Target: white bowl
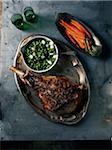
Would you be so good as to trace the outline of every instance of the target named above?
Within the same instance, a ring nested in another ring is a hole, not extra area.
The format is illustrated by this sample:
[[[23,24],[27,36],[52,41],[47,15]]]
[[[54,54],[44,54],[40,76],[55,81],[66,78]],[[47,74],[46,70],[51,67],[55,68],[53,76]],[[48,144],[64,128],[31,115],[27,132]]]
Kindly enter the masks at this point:
[[[26,66],[28,70],[38,73],[41,73],[46,72],[53,68],[56,64],[58,60],[58,49],[56,45],[53,40],[48,37],[44,35],[31,35],[23,39],[20,43],[18,47],[18,50],[22,55],[24,65]],[[30,41],[37,39],[41,39],[39,38],[44,39],[50,41],[52,41],[54,44],[55,49],[56,53],[56,58],[53,64],[48,68],[44,70],[35,70],[29,67],[25,61],[23,54],[22,50],[23,52],[24,50],[22,48],[27,45]]]

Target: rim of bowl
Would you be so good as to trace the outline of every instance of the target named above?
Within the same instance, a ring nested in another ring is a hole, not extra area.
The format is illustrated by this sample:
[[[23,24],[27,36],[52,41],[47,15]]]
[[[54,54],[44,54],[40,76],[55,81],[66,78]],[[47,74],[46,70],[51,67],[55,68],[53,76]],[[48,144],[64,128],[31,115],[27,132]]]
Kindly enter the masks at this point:
[[[28,69],[34,72],[39,73],[43,73],[48,71],[53,68],[56,64],[57,63],[59,54],[58,53],[58,49],[54,41],[50,38],[44,35],[31,35],[27,37],[22,40],[19,45],[19,50],[22,55],[23,62]],[[25,61],[23,54],[21,51],[22,47],[23,47],[31,41],[35,39],[40,39],[38,38],[44,39],[50,41],[52,41],[54,44],[55,49],[56,53],[56,57],[57,56],[54,62],[49,68],[42,70],[35,70],[29,67]],[[25,40],[26,42],[24,45],[24,42]],[[26,40],[28,40],[27,42]]]

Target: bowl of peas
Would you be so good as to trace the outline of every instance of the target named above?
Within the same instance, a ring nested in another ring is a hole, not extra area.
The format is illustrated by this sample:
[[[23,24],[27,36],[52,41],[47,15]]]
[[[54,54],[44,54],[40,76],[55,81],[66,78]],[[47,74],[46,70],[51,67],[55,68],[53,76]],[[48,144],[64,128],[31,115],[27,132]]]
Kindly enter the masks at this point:
[[[28,37],[27,37],[20,43],[19,48],[20,51],[22,55],[23,59],[23,61],[26,67],[30,70],[37,73],[41,73],[49,71],[50,69],[54,67],[58,60],[58,49],[56,45],[53,40],[46,36],[42,35],[32,35]]]

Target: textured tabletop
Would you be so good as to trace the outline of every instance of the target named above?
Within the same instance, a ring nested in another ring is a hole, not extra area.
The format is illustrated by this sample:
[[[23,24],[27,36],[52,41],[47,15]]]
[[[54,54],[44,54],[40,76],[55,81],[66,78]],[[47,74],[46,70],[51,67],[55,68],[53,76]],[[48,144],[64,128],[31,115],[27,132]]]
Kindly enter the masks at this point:
[[[101,139],[109,139],[112,135],[112,97],[101,97],[101,88],[104,82],[112,73],[112,14],[112,1],[108,2],[96,2],[70,1],[55,1],[21,0],[3,0],[3,16],[1,34],[0,62],[0,138],[3,140],[62,140]],[[16,52],[17,47],[20,41],[23,37],[33,33],[40,33],[48,35],[54,37],[63,41],[67,43],[67,42],[61,35],[57,29],[55,24],[55,20],[56,16],[59,12],[67,12],[72,14],[85,22],[88,26],[92,28],[95,33],[100,37],[103,44],[106,54],[104,58],[95,58],[82,54],[78,54],[80,59],[84,66],[88,76],[90,82],[91,88],[91,98],[89,108],[85,118],[81,122],[76,125],[72,126],[67,126],[53,123],[49,121],[37,114],[25,100],[23,96],[18,92],[14,79],[13,74],[9,70],[9,68],[13,63],[14,56]],[[10,18],[13,13],[21,13],[25,6],[32,6],[35,11],[38,15],[38,22],[32,26],[29,30],[25,31],[21,31],[15,28],[11,23]]]

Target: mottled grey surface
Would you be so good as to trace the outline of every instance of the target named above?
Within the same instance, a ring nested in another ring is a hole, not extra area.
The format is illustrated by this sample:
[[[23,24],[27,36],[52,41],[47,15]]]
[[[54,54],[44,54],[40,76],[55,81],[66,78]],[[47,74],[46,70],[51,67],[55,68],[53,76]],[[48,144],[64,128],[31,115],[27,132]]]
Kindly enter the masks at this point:
[[[112,74],[112,10],[112,2],[83,2],[79,1],[69,2],[62,2],[58,1],[56,2],[44,1],[38,2],[40,1],[20,0],[4,0],[3,20],[2,35],[1,43],[0,66],[1,69],[0,80],[0,138],[3,140],[66,140],[89,139],[109,139],[112,135],[112,97],[102,97],[100,90],[106,78]],[[101,39],[103,43],[106,53],[109,57],[105,56],[105,58],[93,58],[89,56],[85,56],[84,54],[79,54],[82,61],[84,65],[91,84],[91,100],[88,112],[84,120],[82,120],[79,124],[72,126],[67,126],[53,123],[47,120],[36,113],[27,103],[24,98],[17,90],[13,75],[9,70],[9,67],[12,65],[17,46],[19,42],[23,37],[32,33],[41,33],[46,34],[66,42],[57,29],[55,25],[55,19],[58,12],[68,12],[81,19],[89,25],[97,34]],[[19,31],[11,24],[10,19],[13,13],[22,12],[24,7],[29,5],[33,7],[35,11],[38,15],[38,23],[32,26],[32,30],[30,29],[27,31]]]

